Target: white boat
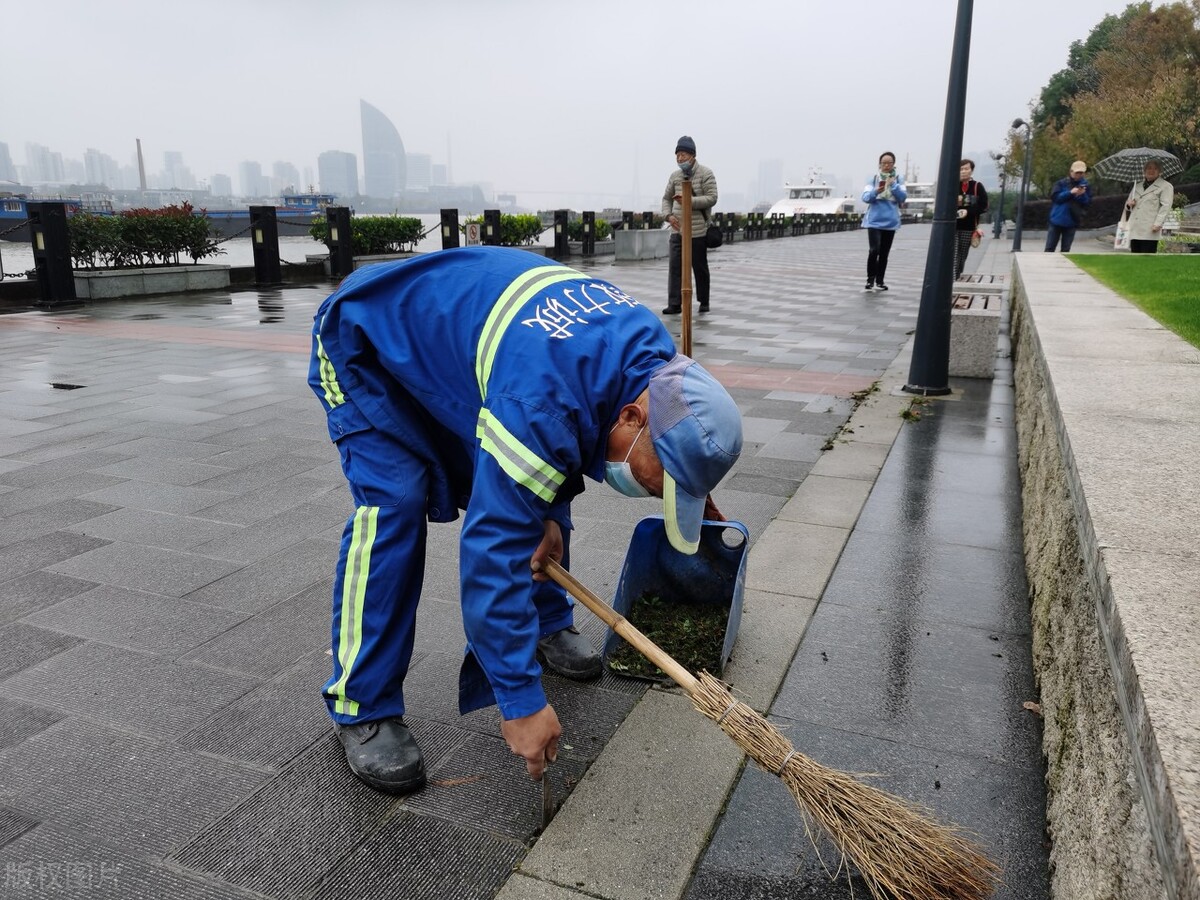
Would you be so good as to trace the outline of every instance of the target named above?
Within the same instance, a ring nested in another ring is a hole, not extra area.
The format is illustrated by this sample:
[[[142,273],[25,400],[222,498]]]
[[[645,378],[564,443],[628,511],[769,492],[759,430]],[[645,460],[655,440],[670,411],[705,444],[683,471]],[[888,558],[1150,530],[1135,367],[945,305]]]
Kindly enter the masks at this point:
[[[796,214],[824,214],[855,213],[856,198],[849,196],[834,196],[834,186],[813,181],[807,184],[797,184],[785,183],[786,196],[772,205],[767,214],[771,216],[778,215],[790,217]]]
[[[906,182],[905,187],[907,194],[907,198],[903,208],[903,212],[906,218],[921,220],[932,217],[935,203],[936,183]]]

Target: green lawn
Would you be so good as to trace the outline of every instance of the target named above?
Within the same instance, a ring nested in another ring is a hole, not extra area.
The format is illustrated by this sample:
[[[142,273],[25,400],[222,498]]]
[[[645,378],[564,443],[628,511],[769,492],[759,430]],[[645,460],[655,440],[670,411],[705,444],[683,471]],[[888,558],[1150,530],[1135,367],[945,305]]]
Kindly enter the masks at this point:
[[[1069,258],[1083,270],[1133,303],[1165,327],[1195,346],[1200,347],[1200,254],[1162,255],[1129,255],[1073,254]]]

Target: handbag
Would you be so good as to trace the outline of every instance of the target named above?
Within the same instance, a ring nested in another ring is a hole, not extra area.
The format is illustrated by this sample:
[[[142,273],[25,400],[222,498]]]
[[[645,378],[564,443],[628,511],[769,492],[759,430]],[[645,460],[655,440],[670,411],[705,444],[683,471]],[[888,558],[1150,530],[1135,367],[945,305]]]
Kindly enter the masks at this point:
[[[1128,225],[1128,212],[1127,209],[1118,223],[1114,238],[1114,250],[1123,250],[1130,249],[1130,235]]]
[[[972,248],[978,248],[981,243],[983,235],[982,231],[976,229],[972,234],[970,243]]]
[[[705,235],[705,245],[707,249],[714,249],[723,245],[723,235],[719,227],[715,227],[712,222],[711,217],[706,213],[704,217],[707,227]]]

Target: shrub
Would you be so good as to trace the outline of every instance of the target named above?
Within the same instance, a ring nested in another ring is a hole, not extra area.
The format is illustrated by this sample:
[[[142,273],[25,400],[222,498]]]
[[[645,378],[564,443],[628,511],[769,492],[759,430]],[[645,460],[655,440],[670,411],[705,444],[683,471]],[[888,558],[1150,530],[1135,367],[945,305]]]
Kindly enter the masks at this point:
[[[353,251],[355,255],[378,255],[411,251],[424,236],[420,219],[413,217],[383,216],[352,216],[350,220]],[[319,218],[310,226],[309,233],[315,240],[328,244],[330,237],[328,219]]]
[[[77,214],[68,219],[73,264],[78,268],[95,268],[103,266],[121,268],[179,264],[181,254],[191,257],[193,262],[225,252],[210,237],[208,219],[186,202],[181,205],[151,209],[143,208],[124,211],[116,215]]]
[[[593,233],[596,241],[608,240],[612,233],[611,224],[605,219],[595,219]],[[582,218],[568,221],[568,239],[572,241],[582,241],[584,236]]]
[[[546,229],[537,214],[501,214],[500,219],[500,228],[499,243],[504,246],[531,246]],[[460,231],[465,231],[465,225],[484,222],[482,216],[467,218],[460,226]]]

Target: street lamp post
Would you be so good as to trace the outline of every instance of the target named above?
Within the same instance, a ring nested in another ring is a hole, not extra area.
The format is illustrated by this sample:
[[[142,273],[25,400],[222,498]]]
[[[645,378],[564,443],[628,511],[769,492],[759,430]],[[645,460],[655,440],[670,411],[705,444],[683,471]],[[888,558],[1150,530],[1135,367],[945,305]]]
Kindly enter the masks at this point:
[[[915,332],[908,382],[903,387],[904,392],[927,396],[942,396],[951,392],[948,382],[950,343],[951,306],[954,275],[954,246],[956,239],[956,213],[965,111],[973,0],[958,0],[936,191],[933,221]]]
[[[1012,252],[1019,252],[1021,248],[1023,214],[1030,174],[1032,150],[1032,125],[1021,118],[1016,118],[1011,125],[1013,129],[1024,127],[1026,131],[1024,158],[1012,248]]]
[[[999,204],[999,209],[995,216],[993,230],[993,235],[997,240],[1001,237],[1003,226],[1006,183],[1006,176],[1005,165],[1006,157],[1002,154],[996,154],[993,158],[999,169],[1001,193]]]

